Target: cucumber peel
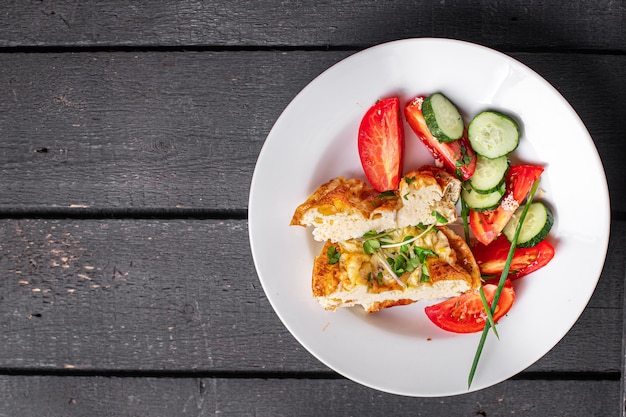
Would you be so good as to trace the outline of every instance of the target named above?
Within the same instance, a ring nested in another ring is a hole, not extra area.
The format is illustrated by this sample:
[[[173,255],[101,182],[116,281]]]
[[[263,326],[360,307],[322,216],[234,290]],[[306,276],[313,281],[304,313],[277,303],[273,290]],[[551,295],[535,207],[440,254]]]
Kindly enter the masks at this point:
[[[475,172],[469,180],[472,189],[481,194],[487,194],[495,191],[499,189],[501,184],[505,181],[505,176],[510,166],[508,157],[506,155],[493,159],[487,158],[478,154],[477,159]]]
[[[426,98],[422,105],[422,113],[427,126],[431,134],[441,142],[452,142],[461,138],[465,129],[462,117],[456,106],[445,96],[441,93],[434,93]]]
[[[533,202],[530,206],[523,222],[517,242],[517,247],[526,248],[534,246],[540,243],[549,233],[554,222],[554,218],[551,210],[544,204],[540,202]],[[525,206],[520,206],[516,211],[511,219],[503,229],[503,233],[511,243]]]

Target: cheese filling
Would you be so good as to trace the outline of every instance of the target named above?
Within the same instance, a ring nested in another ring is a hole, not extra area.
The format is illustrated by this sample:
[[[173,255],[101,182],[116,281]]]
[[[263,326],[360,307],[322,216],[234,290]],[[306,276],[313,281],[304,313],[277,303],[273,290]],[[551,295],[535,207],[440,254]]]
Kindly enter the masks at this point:
[[[340,254],[338,266],[333,269],[321,268],[327,275],[332,273],[333,278],[325,281],[326,286],[323,292],[315,295],[318,300],[326,309],[334,309],[340,306],[362,305],[368,311],[377,303],[389,302],[403,300],[405,304],[422,299],[434,300],[465,292],[471,288],[472,281],[469,273],[458,266],[456,253],[451,247],[447,235],[436,228],[423,235],[424,229],[414,226],[388,232],[388,240],[395,242],[402,242],[423,234],[422,236],[408,244],[391,245],[383,243],[380,248],[369,254],[364,251],[364,239],[352,239],[334,244]],[[394,269],[394,262],[405,262],[409,259],[414,259],[410,267]],[[420,259],[417,253],[427,254]]]

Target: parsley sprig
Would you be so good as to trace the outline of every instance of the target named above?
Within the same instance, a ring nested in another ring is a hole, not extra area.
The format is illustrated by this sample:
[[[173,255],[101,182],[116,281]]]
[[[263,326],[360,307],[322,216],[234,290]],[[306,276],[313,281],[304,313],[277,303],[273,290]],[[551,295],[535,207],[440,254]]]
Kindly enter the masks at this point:
[[[330,265],[335,264],[339,262],[340,258],[340,253],[336,248],[335,246],[329,246],[327,250],[328,262]]]

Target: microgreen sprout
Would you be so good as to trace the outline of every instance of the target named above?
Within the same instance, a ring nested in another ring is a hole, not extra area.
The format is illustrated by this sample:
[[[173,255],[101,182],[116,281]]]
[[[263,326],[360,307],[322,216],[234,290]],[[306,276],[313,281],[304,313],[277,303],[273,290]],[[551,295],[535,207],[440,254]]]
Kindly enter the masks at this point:
[[[405,245],[407,245],[414,242],[423,237],[431,231],[434,227],[434,225],[430,225],[429,227],[417,236],[415,237],[407,236],[403,241],[399,242],[394,242],[383,244],[382,243],[380,247],[384,249],[388,249],[392,248],[401,247]]]
[[[377,251],[373,254],[378,257],[381,262],[383,266],[396,282],[402,287],[404,286],[404,285],[397,275],[383,256],[379,251]],[[382,278],[382,273],[379,273],[379,278]],[[381,282],[379,279],[379,284],[380,286]]]
[[[442,224],[447,224],[448,222],[447,218],[437,211],[435,210],[433,210],[431,214],[436,218],[437,223]]]
[[[399,285],[404,286],[399,277],[406,273],[411,273],[418,270],[418,275],[421,282],[429,282],[430,278],[427,266],[425,261],[428,256],[438,256],[433,250],[415,245],[415,242],[422,238],[435,229],[437,223],[447,223],[447,219],[437,211],[433,211],[432,214],[436,218],[437,222],[427,226],[420,224],[415,226],[423,231],[416,236],[406,236],[400,241],[394,241],[391,235],[395,230],[380,233],[375,231],[366,232],[363,236],[363,249],[366,254],[371,255],[375,255],[379,260],[387,272]]]

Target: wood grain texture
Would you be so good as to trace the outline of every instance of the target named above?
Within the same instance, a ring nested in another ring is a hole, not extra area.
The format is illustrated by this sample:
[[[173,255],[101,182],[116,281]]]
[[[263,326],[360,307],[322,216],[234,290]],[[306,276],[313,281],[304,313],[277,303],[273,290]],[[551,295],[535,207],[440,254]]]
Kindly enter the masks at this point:
[[[287,2],[268,0],[251,2],[237,1],[198,1],[172,2],[163,0],[134,2],[114,1],[104,3],[93,0],[77,2],[67,1],[12,1],[4,6],[0,21],[0,46],[17,47],[51,47],[60,46],[81,47],[220,46],[224,47],[275,46],[364,46],[402,38],[431,36],[462,39],[506,49],[527,48],[626,50],[626,34],[623,30],[626,14],[624,2],[583,0],[572,3],[555,0],[510,2],[497,0],[431,2],[426,0],[410,1],[361,1],[357,6],[350,0],[332,1]]]
[[[260,286],[250,255],[245,221],[191,220],[83,220],[9,219],[0,221],[0,347],[0,370],[33,370],[63,372],[119,372],[123,371],[267,373],[330,372],[301,347],[282,325],[270,306]],[[618,374],[621,368],[622,297],[624,285],[624,249],[626,245],[626,222],[614,225],[609,264],[587,309],[569,334],[544,358],[530,368],[532,372],[573,372]]]
[[[301,417],[368,416],[392,415],[397,416],[498,416],[519,415],[531,417],[618,416],[619,381],[580,381],[510,380],[478,392],[447,398],[409,398],[379,392],[342,379],[266,379],[130,378],[28,376],[0,377],[0,387],[4,398],[0,405],[0,416],[38,417],[44,415],[48,417],[88,416],[93,417],[118,417],[217,416],[230,417],[253,416],[264,417],[297,416]],[[556,402],[554,393],[561,393]]]
[[[249,187],[257,156],[273,124],[290,101],[306,84],[325,69],[347,56],[351,52],[258,52],[178,52],[42,54],[0,54],[0,83],[8,100],[0,100],[0,190],[0,210],[34,211],[79,208],[101,211],[188,209],[199,210],[246,210]],[[619,105],[626,94],[626,55],[542,54],[516,53],[512,55],[541,74],[558,89],[579,113],[595,141],[607,174],[613,212],[626,212],[626,164],[626,141],[621,140],[626,124]]]
[[[0,337],[0,416],[368,416],[372,415],[425,416],[534,416],[625,415],[625,382],[626,181],[623,104],[626,91],[626,3],[608,0],[564,2],[560,0],[332,1],[129,1],[12,0],[4,3],[0,19]],[[249,188],[256,159],[269,131],[285,107],[307,83],[336,62],[371,45],[409,37],[445,37],[471,41],[509,53],[545,77],[571,103],[591,133],[606,170],[613,216],[607,261],[595,293],[576,324],[550,352],[515,378],[479,392],[448,398],[404,398],[375,391],[342,378],[309,354],[282,325],[264,294],[252,263],[246,218]]]

